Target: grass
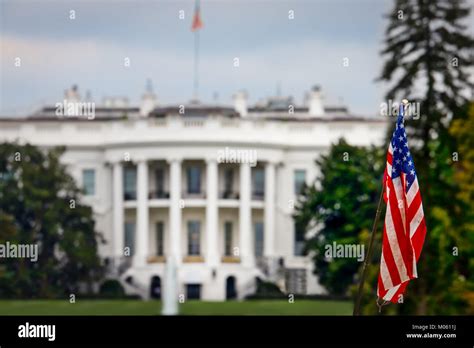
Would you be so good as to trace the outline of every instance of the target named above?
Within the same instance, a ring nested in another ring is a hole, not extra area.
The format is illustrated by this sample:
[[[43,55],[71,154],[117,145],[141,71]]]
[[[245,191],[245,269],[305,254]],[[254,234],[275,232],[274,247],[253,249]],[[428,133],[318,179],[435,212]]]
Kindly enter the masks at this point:
[[[352,303],[347,301],[297,300],[293,303],[281,300],[256,300],[215,302],[189,301],[180,305],[180,314],[185,315],[352,315]],[[127,315],[159,315],[161,310],[161,303],[157,301],[123,300],[84,300],[76,299],[76,303],[72,304],[67,300],[0,300],[0,315],[110,315],[114,316]]]

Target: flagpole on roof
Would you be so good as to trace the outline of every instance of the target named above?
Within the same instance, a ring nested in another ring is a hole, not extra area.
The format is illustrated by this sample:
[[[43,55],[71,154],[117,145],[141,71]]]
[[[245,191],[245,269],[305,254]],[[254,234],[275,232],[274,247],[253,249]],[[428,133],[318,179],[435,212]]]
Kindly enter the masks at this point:
[[[194,33],[194,72],[193,77],[194,75],[193,92],[193,101],[197,102],[199,97],[199,31],[203,26],[200,16],[200,0],[195,0],[195,12],[193,17],[193,21],[191,29]]]
[[[197,101],[198,99],[198,93],[199,85],[198,77],[199,70],[198,72],[199,60],[199,31],[195,31],[194,36],[194,90],[193,99]]]
[[[375,218],[373,224],[370,238],[367,252],[365,256],[364,262],[362,268],[362,272],[361,277],[359,282],[358,291],[355,304],[354,306],[353,315],[356,316],[360,315],[360,307],[363,294],[363,289],[365,281],[368,265],[370,262],[372,254],[374,241],[378,223],[382,207],[383,197],[385,190],[385,183],[383,183],[377,207]],[[402,103],[405,109],[408,104],[408,99],[403,99]],[[381,306],[377,303],[380,312]]]

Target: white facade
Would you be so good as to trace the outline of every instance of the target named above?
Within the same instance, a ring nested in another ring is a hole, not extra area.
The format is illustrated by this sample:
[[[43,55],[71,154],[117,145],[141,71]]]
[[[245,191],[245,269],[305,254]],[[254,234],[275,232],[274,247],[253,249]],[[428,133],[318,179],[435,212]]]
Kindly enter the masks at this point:
[[[254,291],[256,277],[275,282],[286,292],[312,294],[325,292],[314,275],[312,257],[302,255],[294,227],[292,215],[297,196],[295,180],[300,179],[311,185],[319,172],[314,161],[342,136],[352,145],[381,144],[387,124],[379,119],[353,117],[343,108],[322,108],[314,99],[305,107],[292,107],[291,100],[275,99],[254,108],[246,106],[246,98],[239,96],[236,107],[244,116],[227,107],[196,105],[157,107],[150,113],[143,112],[152,109],[149,95],[145,107],[96,107],[94,120],[83,117],[56,117],[52,108],[45,108],[36,114],[22,119],[0,117],[0,141],[28,142],[41,147],[67,146],[63,160],[80,187],[87,179],[92,188],[82,201],[92,206],[96,221],[96,228],[108,242],[99,249],[100,254],[110,265],[109,276],[120,278],[128,293],[136,293],[146,298],[150,296],[150,289],[163,287],[166,260],[173,258],[178,266],[179,292],[185,296],[211,300],[222,300],[234,297],[242,298]],[[218,155],[231,150],[247,150],[257,155],[256,167],[245,163],[223,163]],[[132,256],[125,256],[128,246],[134,251]],[[318,115],[312,115],[310,110],[316,110]]]

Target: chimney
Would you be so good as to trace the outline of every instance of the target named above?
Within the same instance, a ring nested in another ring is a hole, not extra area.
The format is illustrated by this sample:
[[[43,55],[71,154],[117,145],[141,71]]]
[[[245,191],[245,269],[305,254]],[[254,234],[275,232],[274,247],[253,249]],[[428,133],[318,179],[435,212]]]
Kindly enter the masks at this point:
[[[310,117],[311,116],[316,117],[320,117],[324,116],[324,112],[323,99],[321,92],[320,86],[316,85],[311,90],[307,96],[307,103],[309,110]]]
[[[248,104],[247,106],[248,97],[247,93],[244,91],[239,91],[233,96],[234,104],[234,109],[239,113],[241,117],[246,117],[248,114]]]
[[[78,91],[78,87],[77,85],[73,85],[70,89],[65,90],[64,97],[67,103],[75,103],[80,102],[81,98],[79,93]]]
[[[149,78],[147,81],[146,91],[143,95],[141,100],[140,109],[140,116],[145,117],[147,117],[152,110],[157,106],[157,98],[153,91],[152,81]]]

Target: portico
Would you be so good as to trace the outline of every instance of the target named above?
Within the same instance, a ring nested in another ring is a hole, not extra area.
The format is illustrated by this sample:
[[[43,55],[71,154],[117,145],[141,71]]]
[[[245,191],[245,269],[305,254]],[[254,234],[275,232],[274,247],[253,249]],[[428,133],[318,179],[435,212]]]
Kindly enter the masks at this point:
[[[214,268],[223,263],[239,264],[246,268],[256,268],[252,209],[261,210],[263,218],[260,222],[264,227],[264,257],[274,257],[275,197],[276,162],[267,160],[259,169],[247,163],[237,164],[218,163],[217,158],[209,157],[200,160],[174,157],[164,159],[156,158],[141,158],[131,162],[117,161],[112,164],[114,233],[114,248],[116,257],[120,258],[124,257],[125,239],[125,209],[131,210],[135,217],[135,227],[133,251],[133,267],[142,268],[151,263],[164,262],[171,256],[178,265],[185,263],[201,263],[209,268]],[[150,209],[161,211],[160,216],[167,212],[167,221],[161,222],[167,225],[159,237],[153,235],[157,222],[150,219]],[[263,183],[255,174],[252,180],[252,171],[263,169]],[[226,210],[228,218],[224,221],[219,221],[220,210]],[[154,169],[157,161],[166,174],[158,174]],[[136,173],[125,175],[124,167]],[[162,251],[162,255],[153,255],[158,249]],[[130,189],[131,185],[136,187],[136,194]],[[156,247],[149,247],[150,241],[154,242]],[[166,245],[161,247],[159,239]],[[164,175],[157,179],[156,175]]]

